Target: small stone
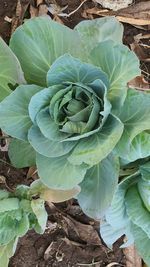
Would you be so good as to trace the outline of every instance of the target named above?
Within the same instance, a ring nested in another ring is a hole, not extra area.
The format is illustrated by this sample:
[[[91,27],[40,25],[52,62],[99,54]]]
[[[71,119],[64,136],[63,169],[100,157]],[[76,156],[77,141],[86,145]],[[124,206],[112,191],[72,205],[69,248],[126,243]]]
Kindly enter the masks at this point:
[[[116,11],[120,9],[128,7],[129,4],[132,4],[133,0],[125,0],[127,1],[121,0],[96,0],[94,1],[102,5],[102,7],[110,9]]]

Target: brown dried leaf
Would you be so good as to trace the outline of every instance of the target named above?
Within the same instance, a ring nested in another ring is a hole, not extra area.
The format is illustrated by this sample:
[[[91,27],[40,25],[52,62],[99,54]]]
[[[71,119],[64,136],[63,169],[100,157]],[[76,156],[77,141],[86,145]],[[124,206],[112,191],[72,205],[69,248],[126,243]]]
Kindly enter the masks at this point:
[[[134,245],[133,245],[131,246],[130,246],[126,248],[123,249],[124,254],[126,258],[126,267],[142,267],[142,261],[139,255],[138,254],[136,249]]]
[[[27,175],[27,179],[32,178],[35,180],[38,179],[37,168],[34,166],[33,166],[29,168],[28,171]]]
[[[133,50],[141,61],[143,61],[148,62],[150,59],[147,54],[146,54],[144,50],[141,46],[136,40],[135,42],[130,45],[131,49],[132,50]]]
[[[119,21],[133,25],[141,26],[150,25],[150,1],[145,1],[147,2],[141,2],[120,10],[118,11],[111,11],[107,10],[103,11],[103,9],[97,8],[95,7],[91,9],[85,9],[86,13],[90,14],[94,14],[100,16],[116,16],[116,17]],[[124,2],[126,2],[125,0]]]
[[[45,0],[36,0],[36,5],[37,7],[45,2],[43,1]]]
[[[130,88],[134,88],[138,90],[145,91],[150,90],[150,84],[145,80],[143,75],[139,76],[138,76],[133,79],[128,83],[128,87]]]
[[[18,26],[22,24],[24,16],[25,13],[29,5],[30,1],[31,0],[18,0],[16,8],[16,13],[14,17],[12,18],[11,33],[11,34],[15,31]]]
[[[150,25],[150,19],[140,19],[136,18],[138,19],[129,17],[118,16],[117,14],[116,18],[121,22],[127,23],[133,25],[139,25],[143,26],[146,25]]]
[[[30,6],[30,14],[31,18],[37,17],[38,15],[38,8],[36,8],[31,5]]]
[[[101,245],[101,241],[99,236],[97,232],[94,228],[93,226],[89,225],[83,224],[77,221],[69,216],[66,217],[64,216],[63,215],[64,223],[66,223],[66,228],[68,233],[75,232],[78,238],[83,241],[87,243],[88,244],[97,245]],[[64,225],[65,227],[65,224]]]

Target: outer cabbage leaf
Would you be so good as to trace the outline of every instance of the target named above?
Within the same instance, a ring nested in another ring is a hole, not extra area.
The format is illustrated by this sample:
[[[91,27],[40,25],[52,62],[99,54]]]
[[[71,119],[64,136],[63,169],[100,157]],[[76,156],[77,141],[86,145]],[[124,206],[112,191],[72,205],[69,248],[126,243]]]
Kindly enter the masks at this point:
[[[119,247],[123,248],[129,246],[134,243],[134,239],[131,231],[131,227],[130,224],[127,225],[123,227],[114,228],[113,226],[106,222],[102,222],[100,226],[100,233],[103,240],[110,249],[112,249],[112,246],[121,236],[126,235],[126,237],[127,241]]]
[[[72,150],[72,149],[76,144],[76,142],[56,142],[44,137],[37,126],[32,126],[29,131],[28,135],[28,139],[30,143],[35,150],[36,151],[42,155],[46,157],[57,157],[62,156],[66,154]]]
[[[28,107],[30,99],[35,93],[41,90],[41,87],[40,87],[36,85],[20,85],[19,87],[1,102],[0,107],[0,126],[3,130],[5,132],[9,135],[18,139],[25,140],[26,142],[29,128],[32,126],[32,122],[29,116]]]
[[[17,56],[20,62],[25,75],[25,77],[28,83],[33,83],[44,87],[46,84],[46,75],[52,63],[60,56],[67,52],[74,56],[82,58],[83,52],[81,42],[78,33],[61,24],[55,22],[51,20],[47,17],[38,17],[27,21],[14,32],[10,41],[10,46],[12,50]]]
[[[132,231],[134,238],[135,246],[137,247],[138,251],[138,252],[140,255],[144,260],[148,267],[149,265],[150,267],[150,239],[146,234],[141,228],[134,224],[132,224]]]
[[[150,134],[148,132],[144,131],[134,137],[128,149],[128,153],[124,156],[126,157],[126,162],[133,162],[141,158],[141,159],[149,156],[150,152]],[[120,145],[121,147],[121,144]]]
[[[122,44],[116,44],[115,42],[111,41],[104,41],[106,42],[101,42],[98,46],[93,49],[90,54],[90,59],[93,64],[101,68],[108,76],[110,84],[110,88],[108,94],[108,98],[112,105],[114,114],[119,114],[119,110],[122,106],[126,97],[127,91],[127,82],[128,82],[136,76],[140,75],[139,62],[139,61],[136,55],[125,46]]]
[[[112,154],[110,154],[107,158],[102,161],[88,170],[87,171],[85,176],[84,179],[80,185],[81,187],[81,191],[77,198],[82,209],[87,215],[98,220],[102,217],[110,205],[111,202],[118,182],[119,170],[119,163],[118,158],[117,158]]]
[[[144,165],[140,167],[140,171],[141,171],[142,178],[138,183],[138,189],[140,193],[140,195],[145,205],[145,206],[150,213],[150,164],[149,162]]]
[[[134,241],[131,230],[131,225],[126,210],[125,202],[125,198],[128,188],[139,180],[139,174],[137,173],[135,174],[130,176],[125,179],[119,184],[113,197],[113,199],[110,208],[106,211],[105,215],[106,221],[101,224],[103,225],[100,225],[100,232],[103,239],[106,244],[110,247],[111,247],[114,242],[120,237],[125,234],[127,237],[127,242],[123,245],[121,246],[123,247],[127,246],[133,243]]]
[[[22,168],[30,166],[32,166],[36,165],[36,153],[35,151],[29,143],[30,142],[23,141],[16,139],[12,139],[10,143],[9,144],[9,148],[8,152],[10,160],[14,167],[18,168]]]
[[[64,156],[59,157],[55,158],[51,158],[45,157],[39,154],[37,154],[37,160],[36,160],[38,171],[40,177],[42,182],[47,186],[53,189],[66,190],[72,189],[72,188],[80,183],[83,179],[87,169],[87,165],[83,164],[79,165],[74,165],[70,163],[67,159],[66,155]]]
[[[24,76],[19,62],[15,55],[10,49],[4,41],[0,37],[0,82],[0,101],[1,101],[8,95],[12,92],[9,85],[14,86],[17,84],[20,84],[25,83]]]
[[[150,111],[150,94],[149,94],[132,89],[131,91],[129,88],[128,93],[124,105],[119,116],[124,125],[124,131],[122,136],[120,140],[117,145],[116,150],[120,157],[125,159],[130,162],[130,153],[132,142],[133,141],[134,143],[134,138],[144,131],[150,128],[150,115],[149,117]]]
[[[143,206],[143,202],[138,191],[138,189],[136,185],[134,185],[129,188],[125,198],[126,204],[126,209],[130,220],[136,225],[142,229],[147,235],[150,239],[150,226],[149,228],[150,222],[150,212]]]
[[[108,40],[112,40],[116,43],[122,43],[123,31],[123,27],[121,23],[114,17],[107,17],[98,19],[83,21],[78,24],[75,28],[79,33],[81,37],[85,47],[89,53],[91,49],[92,49],[96,46],[101,42]]]

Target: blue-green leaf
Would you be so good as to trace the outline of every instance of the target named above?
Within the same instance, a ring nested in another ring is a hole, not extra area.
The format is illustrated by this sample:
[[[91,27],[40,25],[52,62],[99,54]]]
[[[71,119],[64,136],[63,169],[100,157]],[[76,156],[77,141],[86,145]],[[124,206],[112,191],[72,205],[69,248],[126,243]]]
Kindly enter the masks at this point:
[[[30,129],[29,131],[28,138],[30,143],[37,152],[44,156],[49,157],[58,157],[66,154],[71,151],[76,144],[76,142],[75,141],[69,142],[65,142],[53,141],[44,137],[44,136],[41,132],[38,127],[33,125]]]
[[[0,82],[0,101],[1,101],[8,95],[12,92],[9,85],[14,86],[17,84],[21,84],[25,83],[24,76],[19,62],[16,56],[15,55],[3,40],[4,39],[0,38]]]
[[[65,133],[64,133],[59,130],[59,125],[57,124],[52,120],[50,115],[46,108],[44,109],[39,112],[36,118],[36,120],[37,124],[41,131],[44,136],[49,139],[55,141],[59,141],[63,140],[70,135]]]
[[[131,150],[132,140],[134,143],[134,138],[144,131],[150,128],[150,115],[149,117],[150,111],[150,94],[149,94],[132,89],[131,88],[128,92],[124,105],[119,116],[120,120],[123,122],[124,126],[124,131],[122,136],[116,148],[116,150],[120,157],[121,157],[127,160],[130,160],[130,148]]]
[[[28,107],[30,117],[33,122],[36,123],[36,116],[40,111],[41,110],[46,107],[49,106],[50,102],[51,99],[54,94],[58,91],[59,91],[59,86],[53,86],[49,88],[44,88],[44,89],[38,92],[32,96]]]
[[[85,214],[86,214],[91,217],[96,219],[100,219],[103,216],[110,205],[111,202],[118,182],[119,172],[119,163],[118,158],[117,158],[111,154],[109,156],[98,164],[89,169],[86,174],[84,179],[80,185],[81,187],[81,191],[77,198],[78,198],[79,203]]]
[[[43,156],[39,154],[37,154],[37,164],[38,172],[42,182],[49,187],[54,189],[58,189],[67,190],[71,189],[80,183],[83,179],[85,175],[87,168],[87,166],[82,164],[83,165],[73,165],[68,161],[66,156],[59,157],[55,158],[48,158]]]
[[[136,225],[142,229],[142,232],[143,230],[150,239],[150,226],[149,228],[150,222],[150,212],[144,206],[136,185],[134,185],[129,188],[125,198],[127,214],[128,214],[130,220]]]
[[[61,24],[55,22],[47,17],[39,17],[28,20],[14,32],[10,41],[10,46],[11,48],[18,58],[20,62],[25,75],[25,77],[28,83],[33,83],[42,86],[46,86],[46,75],[52,63],[60,56],[67,52],[74,56],[81,57],[84,55],[82,48],[81,41],[78,33]]]
[[[123,27],[121,23],[114,17],[107,17],[103,18],[100,18],[92,20],[88,20],[80,22],[75,28],[79,33],[82,39],[85,49],[87,49],[87,50],[89,54],[90,50],[97,46],[99,43],[108,40],[112,40],[116,43],[120,43],[122,42],[123,32]]]
[[[103,81],[103,82],[106,86],[108,89],[109,84],[107,76],[101,69],[93,65],[81,62],[79,59],[74,58],[68,54],[65,54],[56,60],[52,65],[50,69],[47,74],[47,82],[48,86],[50,86],[58,84],[58,85],[63,83],[64,82],[70,82],[75,83],[79,82],[85,84],[89,84],[93,82],[97,79],[99,79]]]
[[[145,263],[146,263],[148,267],[150,266],[150,239],[146,234],[141,228],[134,224],[132,224],[132,231],[134,238],[135,246],[137,247],[138,251],[138,252],[143,259]]]
[[[124,157],[124,155],[127,162],[132,162],[137,160],[141,158],[141,159],[149,156],[150,152],[150,134],[145,131],[142,132],[134,137],[128,148],[128,152],[123,154],[122,156]],[[121,142],[120,145],[121,147]]]
[[[98,163],[106,157],[112,151],[119,140],[122,134],[123,130],[123,125],[120,120],[119,120],[115,117],[113,115],[109,115],[107,120],[102,128],[98,133],[94,134],[87,138],[85,138],[79,141],[69,158],[69,161],[73,164],[80,164],[83,162],[92,166]]]
[[[21,168],[30,166],[34,166],[36,163],[36,154],[34,150],[30,144],[29,142],[24,141],[16,139],[12,139],[9,145],[9,149],[8,151],[9,157],[13,166],[17,168]]]
[[[127,91],[127,82],[128,82],[136,76],[140,75],[139,62],[139,61],[134,52],[130,51],[128,47],[123,45],[119,44],[118,45],[112,41],[107,41],[100,43],[97,47],[92,50],[90,56],[92,64],[93,63],[97,66],[101,68],[108,76],[110,84],[110,88],[108,94],[108,98],[110,101],[113,107],[113,113],[118,114],[120,108],[123,104],[126,97]]]
[[[28,110],[28,106],[31,98],[34,94],[41,90],[41,87],[34,85],[19,85],[15,91],[14,91],[0,103],[0,128],[9,135],[10,135],[15,138],[23,140],[27,140],[27,135],[28,131],[32,124],[32,122],[29,116]]]

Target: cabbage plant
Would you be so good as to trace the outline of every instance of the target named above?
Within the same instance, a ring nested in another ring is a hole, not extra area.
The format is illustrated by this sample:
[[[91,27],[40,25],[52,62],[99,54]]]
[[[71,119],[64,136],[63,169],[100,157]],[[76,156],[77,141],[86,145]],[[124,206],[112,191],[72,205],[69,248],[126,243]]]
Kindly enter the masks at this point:
[[[10,41],[10,48],[3,44],[2,54],[9,54],[9,60],[5,70],[6,84],[16,89],[0,103],[0,126],[5,133],[12,137],[9,148],[9,154],[11,161],[15,167],[37,166],[39,177],[45,185],[56,190],[69,190],[78,185],[82,188],[78,198],[82,208],[86,213],[99,219],[110,204],[118,181],[119,163],[117,155],[113,153],[116,147],[118,155],[122,154],[122,144],[127,150],[134,136],[149,127],[149,109],[150,98],[134,90],[127,91],[127,82],[140,73],[138,60],[135,54],[122,44],[123,27],[114,17],[81,22],[72,30],[45,17],[39,17],[27,21],[15,31]],[[145,108],[143,118],[143,107],[138,107],[138,115],[136,110],[141,94],[144,102]],[[13,80],[9,78],[10,69],[16,70]],[[128,124],[131,137],[127,135]],[[128,123],[132,114],[132,124]],[[9,91],[2,88],[3,93]],[[142,123],[137,123],[142,119]]]
[[[0,107],[0,128],[12,138],[9,147],[9,156],[13,165],[18,168],[36,165],[41,182],[51,190],[63,193],[63,200],[76,194],[75,187],[80,192],[77,196],[79,203],[86,214],[98,220],[104,216],[111,203],[118,183],[119,171],[119,157],[123,161],[128,163],[149,155],[150,103],[150,94],[127,88],[127,84],[131,79],[140,74],[139,61],[135,54],[122,44],[123,26],[113,17],[81,22],[72,30],[45,17],[39,17],[27,21],[15,31],[11,38],[9,48],[1,39],[0,44],[1,63],[0,78],[1,82],[0,89],[1,100]]]
[[[137,248],[139,253],[146,263],[150,266],[150,204],[150,160],[144,164],[140,164],[139,168],[135,167],[130,168],[126,167],[126,172],[130,171],[134,173],[126,177],[120,182],[114,195],[113,200],[109,209],[104,216],[106,216],[105,221],[101,226],[101,233],[102,237],[108,246],[111,247],[114,242],[120,237],[125,234],[127,238],[127,243],[122,245],[122,247],[132,244],[134,242]]]

